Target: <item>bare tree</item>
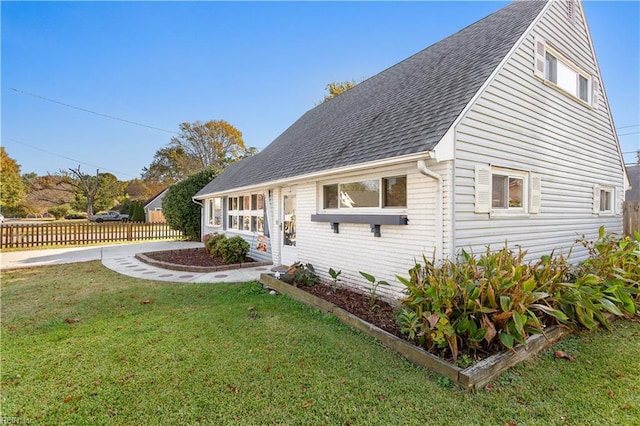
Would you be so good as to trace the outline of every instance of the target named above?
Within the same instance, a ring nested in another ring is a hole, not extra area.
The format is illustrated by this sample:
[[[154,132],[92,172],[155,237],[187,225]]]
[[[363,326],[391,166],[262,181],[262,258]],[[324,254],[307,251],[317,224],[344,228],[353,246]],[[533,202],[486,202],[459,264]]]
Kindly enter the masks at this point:
[[[67,176],[66,182],[85,197],[86,197],[87,203],[86,211],[88,218],[93,214],[93,207],[95,200],[95,198],[99,188],[99,170],[96,170],[96,175],[92,176],[82,173],[79,165],[76,169],[72,168],[67,169],[71,172],[71,176]]]

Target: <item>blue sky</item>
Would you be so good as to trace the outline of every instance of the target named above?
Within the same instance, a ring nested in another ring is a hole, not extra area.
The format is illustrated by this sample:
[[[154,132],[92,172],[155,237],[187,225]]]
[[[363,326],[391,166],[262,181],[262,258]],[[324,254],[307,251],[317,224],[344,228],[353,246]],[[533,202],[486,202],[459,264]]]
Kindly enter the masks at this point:
[[[184,121],[224,119],[242,131],[246,145],[263,148],[324,97],[326,84],[334,81],[361,80],[379,72],[506,5],[502,2],[223,2],[1,2],[2,23],[2,113],[1,144],[22,167],[22,172],[47,173],[78,166],[87,172],[110,171],[123,180],[136,178]],[[585,2],[584,6],[622,148],[627,162],[635,161],[634,151],[640,148],[640,2]],[[42,98],[157,128],[153,129],[67,107]]]

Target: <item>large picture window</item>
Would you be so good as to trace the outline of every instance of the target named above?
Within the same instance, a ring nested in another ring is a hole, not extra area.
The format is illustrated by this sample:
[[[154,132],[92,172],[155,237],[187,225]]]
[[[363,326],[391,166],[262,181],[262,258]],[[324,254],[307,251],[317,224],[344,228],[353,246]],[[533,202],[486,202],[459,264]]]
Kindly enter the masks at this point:
[[[322,186],[322,205],[324,209],[344,209],[377,208],[405,208],[407,204],[406,185],[406,176],[396,176],[375,179],[371,179],[328,184]]]
[[[264,199],[263,194],[243,194],[227,198],[228,213],[228,228],[241,231],[250,232],[264,233]]]

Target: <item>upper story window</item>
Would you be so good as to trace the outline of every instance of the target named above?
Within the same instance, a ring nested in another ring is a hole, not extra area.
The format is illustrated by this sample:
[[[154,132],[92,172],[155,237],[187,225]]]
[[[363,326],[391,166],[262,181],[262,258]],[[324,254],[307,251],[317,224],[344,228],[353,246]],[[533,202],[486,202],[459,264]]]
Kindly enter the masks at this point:
[[[536,38],[535,43],[535,61],[534,74],[549,84],[593,107],[597,107],[599,96],[599,89],[598,82],[596,78],[573,63],[543,40]]]
[[[589,93],[590,77],[577,71],[548,51],[546,53],[546,60],[545,79],[574,96],[588,103],[590,98]]]
[[[322,186],[322,205],[324,209],[349,209],[372,208],[406,208],[407,203],[406,180],[406,176],[393,176],[380,178],[328,184]]]

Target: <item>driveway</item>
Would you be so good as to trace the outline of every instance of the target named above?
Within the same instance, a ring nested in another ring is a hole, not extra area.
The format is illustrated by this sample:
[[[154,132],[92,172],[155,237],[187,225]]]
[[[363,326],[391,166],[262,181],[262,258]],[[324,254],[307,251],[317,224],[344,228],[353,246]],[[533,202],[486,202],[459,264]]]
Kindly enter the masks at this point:
[[[28,267],[51,265],[99,260],[103,261],[121,258],[132,258],[137,253],[187,248],[202,247],[202,243],[198,242],[170,241],[161,241],[159,242],[150,242],[86,247],[60,248],[40,250],[30,250],[6,252],[0,253],[0,270]]]
[[[111,245],[107,246],[18,251],[5,253],[0,253],[0,271],[11,269],[100,260],[104,266],[118,273],[132,277],[158,281],[203,283],[242,282],[258,280],[261,273],[269,272],[270,268],[265,266],[206,273],[172,271],[145,264],[135,258],[136,253],[203,247],[201,242],[169,241],[151,242]]]

